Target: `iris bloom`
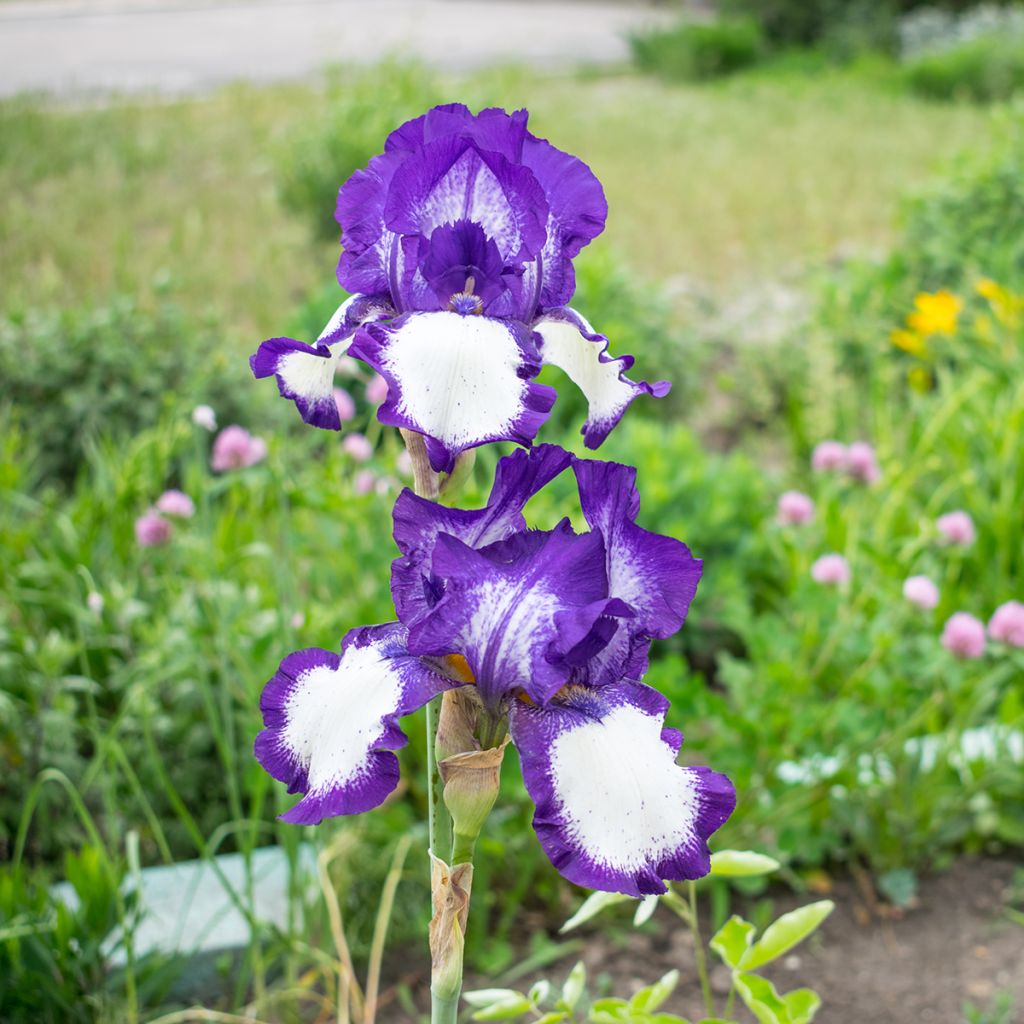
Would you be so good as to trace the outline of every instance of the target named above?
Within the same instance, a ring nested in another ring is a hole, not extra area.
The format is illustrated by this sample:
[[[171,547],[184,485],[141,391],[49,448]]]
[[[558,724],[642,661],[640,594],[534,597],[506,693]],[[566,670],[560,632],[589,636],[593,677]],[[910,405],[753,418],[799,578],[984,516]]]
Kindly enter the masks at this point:
[[[637,394],[665,395],[670,384],[631,381],[624,375],[634,360],[607,354],[608,340],[567,304],[576,289],[572,259],[603,229],[608,209],[600,183],[585,164],[527,131],[527,111],[484,110],[475,116],[461,103],[437,107],[393,131],[383,152],[341,186],[336,211],[345,246],[338,267],[338,281],[352,296],[343,303],[313,346],[286,337],[266,340],[250,361],[256,377],[275,376],[282,395],[293,400],[305,421],[329,429],[341,428],[332,394],[335,367],[346,352],[367,363],[386,380],[389,395],[377,414],[381,422],[423,433],[434,470],[450,471],[459,452],[492,441],[531,442],[554,404],[555,390],[534,380],[544,363],[559,366],[584,392],[590,408],[582,431],[588,448],[599,446]]]
[[[269,772],[304,797],[282,819],[312,825],[329,816],[365,811],[380,804],[399,782],[396,750],[407,741],[397,722],[441,692],[457,686],[475,686],[481,720],[508,730],[519,752],[525,784],[537,807],[533,824],[546,853],[566,878],[585,887],[638,895],[665,891],[664,881],[697,878],[709,871],[708,839],[735,807],[730,780],[706,768],[676,765],[682,736],[663,724],[669,702],[643,682],[651,639],[667,637],[681,627],[700,578],[701,564],[682,542],[646,531],[635,523],[639,508],[634,469],[614,463],[578,460],[556,446],[545,445],[501,459],[487,506],[476,510],[449,509],[405,490],[394,508],[394,535],[402,556],[392,566],[392,590],[399,621],[350,631],[339,653],[309,648],[287,656],[261,696],[265,727],[256,741],[256,755]],[[577,534],[565,519],[550,530],[527,530],[521,510],[532,495],[571,466],[589,531]]]

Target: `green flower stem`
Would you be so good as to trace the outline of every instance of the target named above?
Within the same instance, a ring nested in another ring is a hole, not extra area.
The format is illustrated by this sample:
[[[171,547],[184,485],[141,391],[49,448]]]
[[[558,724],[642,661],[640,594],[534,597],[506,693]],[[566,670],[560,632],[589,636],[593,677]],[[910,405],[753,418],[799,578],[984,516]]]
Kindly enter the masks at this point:
[[[696,883],[691,880],[688,884],[689,896],[689,921],[691,932],[693,937],[695,958],[700,980],[706,1011],[708,1017],[714,1017],[714,1006],[702,936],[700,931],[696,895]]]
[[[468,863],[472,863],[477,835],[470,836],[461,834],[456,832],[453,838],[453,848],[450,862],[454,865]]]
[[[459,990],[452,994],[441,994],[431,988],[431,1024],[456,1024],[458,1016],[458,1007],[461,990],[461,983]]]
[[[452,825],[450,816],[442,798],[443,787],[437,762],[436,743],[442,696],[438,695],[426,707],[426,735],[428,778],[428,834],[429,850],[434,856],[447,861],[470,863],[475,837],[467,844],[464,837],[456,837],[455,851],[452,847]],[[457,960],[443,986],[431,984],[431,1024],[457,1024],[459,1004],[462,986],[462,950],[459,948]],[[439,495],[439,479],[430,467],[423,436],[403,429],[401,433],[412,462],[414,491],[417,495],[436,501]]]

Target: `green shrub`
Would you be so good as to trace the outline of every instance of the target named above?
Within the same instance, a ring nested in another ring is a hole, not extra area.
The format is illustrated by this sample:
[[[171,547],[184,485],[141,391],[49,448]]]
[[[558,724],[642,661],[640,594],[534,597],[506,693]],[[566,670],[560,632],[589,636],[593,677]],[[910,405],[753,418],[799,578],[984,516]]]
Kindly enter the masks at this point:
[[[993,123],[996,144],[988,155],[967,154],[949,174],[913,199],[906,209],[905,239],[897,254],[916,288],[949,287],[972,275],[986,275],[1012,286],[1024,279],[1024,102],[994,116]]]
[[[82,465],[88,446],[101,434],[123,438],[155,423],[174,405],[208,402],[217,408],[223,423],[240,418],[251,403],[247,390],[238,386],[246,376],[245,361],[232,358],[213,322],[190,320],[178,306],[167,301],[151,312],[141,308],[131,299],[118,297],[105,306],[87,310],[31,310],[0,316],[0,403],[29,429],[37,450],[36,477],[68,483]]]
[[[356,71],[347,69],[334,75],[328,85],[329,116],[324,123],[305,123],[299,131],[289,136],[278,155],[278,186],[282,202],[287,209],[307,219],[318,237],[336,239],[339,229],[333,217],[337,192],[346,179],[381,150],[382,142],[395,127],[441,101],[439,87],[433,74],[423,66],[405,61],[393,61],[368,69]]]
[[[1024,37],[992,34],[977,38],[951,49],[921,56],[907,64],[904,72],[909,88],[921,96],[943,100],[961,99],[982,102],[1005,100],[1024,87]]]
[[[763,38],[758,24],[748,17],[703,23],[684,22],[672,27],[633,34],[629,39],[634,59],[639,68],[668,78],[686,80],[703,80],[729,74],[755,64],[763,53]]]
[[[855,44],[891,49],[896,41],[898,20],[901,14],[921,6],[937,6],[957,10],[972,6],[972,0],[862,0],[724,0],[723,7],[728,12],[752,17],[758,21],[768,41],[775,46],[806,46],[823,43],[843,51]]]

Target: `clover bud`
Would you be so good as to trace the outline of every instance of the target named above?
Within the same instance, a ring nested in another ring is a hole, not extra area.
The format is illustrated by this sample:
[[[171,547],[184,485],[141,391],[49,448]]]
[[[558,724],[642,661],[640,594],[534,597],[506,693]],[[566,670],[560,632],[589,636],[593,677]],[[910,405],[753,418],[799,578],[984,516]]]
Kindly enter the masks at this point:
[[[508,738],[497,747],[455,754],[444,759],[438,765],[444,786],[443,799],[452,819],[454,836],[453,861],[456,865],[471,859],[474,843],[497,798],[500,786],[500,771]]]

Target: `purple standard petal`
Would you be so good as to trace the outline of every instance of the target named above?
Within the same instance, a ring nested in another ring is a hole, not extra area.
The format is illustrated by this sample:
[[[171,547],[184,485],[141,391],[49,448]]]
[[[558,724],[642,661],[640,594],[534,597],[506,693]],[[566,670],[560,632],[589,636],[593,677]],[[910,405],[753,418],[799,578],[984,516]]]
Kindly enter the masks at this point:
[[[635,523],[641,501],[636,486],[636,468],[616,463],[573,459],[573,468],[579,487],[581,506],[591,528],[603,535],[606,547],[609,593],[629,604],[635,616],[619,630],[591,667],[590,682],[599,683],[626,676],[639,677],[646,671],[649,640],[671,636],[682,626],[702,574],[702,561],[693,557],[688,547],[678,540],[646,531]]]
[[[735,807],[735,792],[728,778],[705,767],[682,767],[675,763],[682,737],[677,731],[663,728],[667,700],[646,685],[629,681],[597,690],[571,686],[544,707],[514,701],[510,718],[511,735],[519,752],[525,785],[536,805],[534,826],[543,848],[557,869],[572,883],[594,889],[636,896],[666,892],[665,881],[697,879],[711,870],[707,838],[725,822]]]
[[[523,689],[534,700],[545,701],[567,682],[573,670],[606,641],[616,617],[630,612],[620,601],[608,599],[603,540],[598,533],[576,535],[565,521],[550,532],[536,535],[527,555],[500,562],[448,535],[438,536],[432,563],[433,574],[445,582],[445,593],[436,606],[410,628],[408,649],[421,655],[461,654],[466,658],[485,704],[495,709],[508,694]]]
[[[473,140],[480,149],[495,151],[514,163],[521,162],[524,141],[527,135],[526,126],[528,115],[524,109],[509,114],[501,108],[486,108],[475,116],[465,104],[453,103],[435,107],[425,114],[407,122],[390,134],[385,146],[386,151],[403,150],[414,151],[428,142],[453,135]]]
[[[496,244],[503,260],[517,263],[533,258],[545,244],[548,209],[544,191],[528,168],[513,163],[498,153],[479,149],[470,139],[457,136],[446,136],[424,145],[396,169],[388,187],[383,219],[389,230],[402,234],[429,237],[436,227],[466,219],[477,223]]]
[[[670,382],[633,382],[624,376],[633,363],[633,356],[612,357],[607,354],[608,340],[605,336],[595,333],[589,323],[579,314],[569,307],[549,311],[532,327],[539,338],[539,348],[543,362],[560,367],[583,392],[589,403],[588,418],[582,430],[586,447],[594,449],[600,445],[618,422],[625,410],[637,396],[644,393],[661,398],[672,388]]]
[[[394,312],[387,299],[379,296],[354,295],[342,303],[313,346],[288,338],[275,338],[264,341],[249,362],[255,378],[275,376],[281,396],[294,401],[302,417],[307,423],[327,429],[339,430],[341,425],[337,404],[334,399],[334,373],[339,359],[348,350],[352,337],[359,326],[372,320],[393,316]]]
[[[459,221],[436,228],[430,236],[426,256],[421,265],[422,274],[432,289],[441,307],[446,307],[452,298],[463,291],[469,279],[473,281],[473,292],[480,300],[476,308],[468,307],[463,312],[478,312],[483,309],[507,287],[502,277],[504,265],[495,243],[488,238],[480,226],[468,220]]]
[[[440,533],[450,534],[472,548],[479,549],[503,540],[526,527],[522,512],[526,502],[569,466],[571,455],[555,445],[541,445],[525,451],[519,450],[499,460],[492,489],[486,507],[475,510],[449,508],[416,495],[406,488],[396,501],[393,512],[395,541],[403,556],[392,563],[392,594],[399,618],[409,626],[436,603],[443,593],[443,582],[433,575],[430,564],[436,539]]]
[[[584,162],[559,150],[548,142],[528,133],[522,152],[522,163],[531,169],[545,193],[549,210],[546,226],[547,238],[539,260],[541,279],[538,303],[545,308],[562,306],[570,300],[575,289],[575,279],[572,260],[589,242],[603,231],[608,211],[607,202],[600,182]]]
[[[305,649],[287,656],[262,693],[260,704],[266,728],[256,737],[255,757],[274,778],[287,783],[289,793],[303,792],[304,799],[280,817],[284,821],[297,824],[317,824],[325,817],[358,813],[379,805],[396,786],[399,776],[398,758],[392,752],[408,742],[396,721],[423,706],[435,695],[458,684],[407,652],[405,628],[396,623],[353,630],[345,637],[340,655],[320,649]]]
[[[550,411],[556,394],[552,388],[531,382],[540,368],[529,330],[517,322],[440,311],[407,314],[388,324],[372,324],[357,333],[349,352],[375,368],[389,384],[388,399],[377,412],[380,422],[424,433],[431,464],[436,471],[450,471],[460,451],[502,439],[529,445]]]

